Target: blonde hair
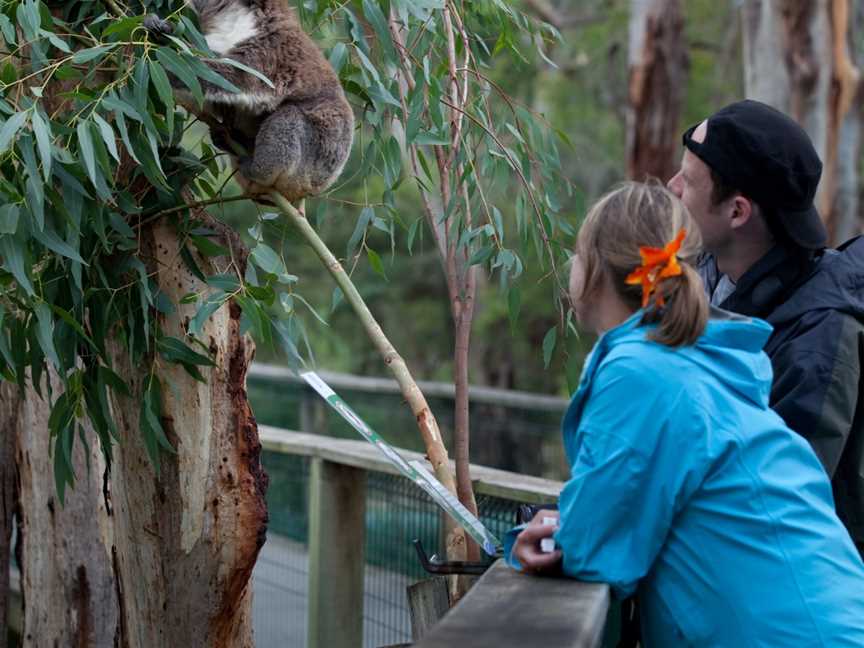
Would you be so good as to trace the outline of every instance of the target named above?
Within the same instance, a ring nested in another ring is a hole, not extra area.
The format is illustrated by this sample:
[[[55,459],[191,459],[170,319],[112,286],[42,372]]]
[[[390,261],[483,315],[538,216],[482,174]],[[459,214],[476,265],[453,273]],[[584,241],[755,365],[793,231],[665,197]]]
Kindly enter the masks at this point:
[[[640,285],[628,285],[624,279],[642,263],[639,251],[640,246],[662,247],[674,239],[683,227],[687,233],[678,253],[682,274],[661,280],[656,289],[666,304],[658,308],[653,294],[641,322],[659,324],[649,337],[657,342],[674,347],[693,344],[703,332],[708,319],[708,303],[700,277],[692,265],[702,245],[698,230],[682,202],[657,181],[647,183],[625,182],[601,197],[590,209],[578,234],[576,249],[585,270],[582,296],[589,294],[598,287],[605,273],[609,276],[616,291],[626,305],[638,311],[642,303],[642,289]]]

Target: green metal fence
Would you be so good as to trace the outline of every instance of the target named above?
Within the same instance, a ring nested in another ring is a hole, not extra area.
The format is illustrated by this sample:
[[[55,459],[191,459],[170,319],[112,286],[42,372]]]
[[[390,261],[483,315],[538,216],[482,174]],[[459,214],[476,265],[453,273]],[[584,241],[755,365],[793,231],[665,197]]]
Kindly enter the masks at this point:
[[[441,549],[441,511],[425,493],[404,477],[370,471],[367,478],[365,549],[366,571],[364,599],[363,640],[356,645],[373,648],[410,641],[411,631],[405,586],[427,576],[419,564],[412,542],[418,537],[430,553]],[[262,553],[255,573],[256,599],[266,588],[267,605],[256,600],[256,644],[260,648],[291,645],[284,641],[294,641],[299,648],[305,645],[305,597],[307,589],[308,563],[305,551],[308,540],[308,520],[309,460],[304,457],[265,451],[264,464],[271,480],[268,496],[270,519],[268,545],[273,537],[293,541],[296,545],[279,543],[281,547],[296,548]],[[501,537],[512,525],[518,501],[481,494],[477,497],[481,520],[492,532]],[[274,607],[280,610],[277,618],[261,618],[261,614],[275,615]]]

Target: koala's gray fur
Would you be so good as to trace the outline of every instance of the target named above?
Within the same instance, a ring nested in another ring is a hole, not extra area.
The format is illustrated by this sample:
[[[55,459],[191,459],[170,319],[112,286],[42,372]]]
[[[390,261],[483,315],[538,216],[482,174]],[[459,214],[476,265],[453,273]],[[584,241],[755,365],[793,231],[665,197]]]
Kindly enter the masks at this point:
[[[353,138],[354,117],[335,72],[311,38],[303,31],[293,10],[282,0],[192,0],[208,45],[220,56],[232,59],[260,72],[274,84],[274,89],[253,75],[227,64],[207,60],[210,67],[242,91],[233,93],[200,79],[206,102],[202,116],[210,126],[214,143],[231,153],[241,184],[248,193],[261,194],[275,189],[291,201],[321,192],[331,185],[340,174],[349,155]],[[155,31],[166,31],[171,25],[152,17],[146,27]],[[248,153],[240,155],[229,142],[239,143]]]

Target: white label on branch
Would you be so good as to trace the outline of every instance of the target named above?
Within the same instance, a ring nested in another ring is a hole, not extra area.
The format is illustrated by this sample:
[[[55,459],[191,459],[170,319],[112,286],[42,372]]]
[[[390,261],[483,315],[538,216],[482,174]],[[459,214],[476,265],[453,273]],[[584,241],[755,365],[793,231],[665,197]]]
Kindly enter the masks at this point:
[[[419,461],[406,462],[393,446],[388,443],[365,423],[323,380],[316,372],[303,372],[300,376],[367,441],[378,449],[387,460],[401,473],[423,490],[446,512],[478,542],[485,552],[491,556],[497,555],[501,546],[500,541],[483,525],[481,521],[462,505],[454,495]]]

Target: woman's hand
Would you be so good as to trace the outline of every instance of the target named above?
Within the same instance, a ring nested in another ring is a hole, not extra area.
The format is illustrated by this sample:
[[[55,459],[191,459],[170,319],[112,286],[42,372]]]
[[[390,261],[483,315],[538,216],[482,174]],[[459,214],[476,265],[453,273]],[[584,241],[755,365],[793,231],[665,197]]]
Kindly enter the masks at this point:
[[[517,537],[513,547],[513,554],[522,566],[523,571],[537,574],[559,571],[562,554],[560,550],[556,550],[550,553],[543,552],[540,545],[542,539],[553,535],[558,528],[559,512],[551,510],[541,510],[534,517],[529,524]],[[555,524],[543,524],[543,518],[555,518]]]

